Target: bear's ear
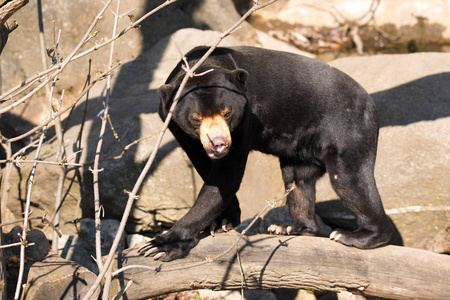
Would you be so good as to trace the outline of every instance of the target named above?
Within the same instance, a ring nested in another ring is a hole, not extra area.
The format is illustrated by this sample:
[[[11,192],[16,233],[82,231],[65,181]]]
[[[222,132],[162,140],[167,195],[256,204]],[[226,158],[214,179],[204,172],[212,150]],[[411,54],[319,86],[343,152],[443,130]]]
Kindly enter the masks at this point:
[[[247,81],[249,74],[246,70],[242,69],[237,69],[232,71],[231,72],[231,73],[236,84],[241,88],[243,92],[245,92]]]
[[[171,84],[165,84],[158,88],[157,92],[161,100],[160,103],[160,109],[159,107],[160,112],[164,117],[167,116],[168,111],[170,107],[172,101],[172,97],[175,90],[176,90],[176,86]]]

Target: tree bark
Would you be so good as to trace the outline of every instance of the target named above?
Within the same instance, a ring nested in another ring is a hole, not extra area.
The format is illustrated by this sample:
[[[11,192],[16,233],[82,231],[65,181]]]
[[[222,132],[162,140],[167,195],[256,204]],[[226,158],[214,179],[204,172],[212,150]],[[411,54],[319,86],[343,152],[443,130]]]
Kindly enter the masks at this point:
[[[389,246],[368,250],[362,250],[345,246],[325,238],[293,236],[258,235],[245,237],[237,246],[239,258],[235,249],[213,262],[195,267],[188,267],[192,263],[204,261],[206,257],[212,258],[226,250],[238,237],[234,234],[221,234],[202,239],[197,247],[185,258],[166,263],[138,255],[135,249],[128,249],[118,255],[115,266],[142,265],[160,268],[159,272],[138,268],[132,268],[120,274],[113,285],[112,295],[122,288],[132,279],[133,283],[126,292],[128,299],[141,299],[184,290],[197,289],[227,290],[240,289],[267,289],[284,288],[329,291],[333,292],[346,291],[361,295],[400,299],[450,299],[450,256],[429,252],[424,250],[394,246]],[[172,267],[187,267],[181,270],[167,271]]]

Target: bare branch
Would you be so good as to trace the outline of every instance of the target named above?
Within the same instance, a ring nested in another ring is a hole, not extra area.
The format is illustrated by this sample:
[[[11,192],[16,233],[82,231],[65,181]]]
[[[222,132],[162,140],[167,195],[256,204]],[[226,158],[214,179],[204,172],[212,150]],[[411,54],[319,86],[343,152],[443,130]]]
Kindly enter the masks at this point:
[[[95,238],[96,260],[99,271],[103,269],[103,265],[101,251],[101,231],[100,208],[99,178],[98,174],[99,168],[99,160],[104,138],[103,138],[105,131],[107,123],[107,119],[109,108],[109,101],[111,90],[111,74],[107,75],[106,98],[104,104],[105,108],[103,114],[102,122],[95,154],[93,174],[94,203],[95,217]],[[113,27],[113,31],[112,35],[115,36],[117,27],[118,17],[120,9],[120,5],[121,1],[119,0],[117,2],[117,8],[114,21]],[[114,42],[112,42],[111,45],[108,69],[112,67],[113,56],[114,52]],[[117,233],[120,235],[123,233]]]
[[[0,163],[12,163],[17,164],[30,163],[54,165],[61,166],[84,167],[84,164],[78,163],[58,162],[49,161],[37,160],[29,160],[18,158],[14,159],[12,159],[0,160]]]
[[[74,107],[86,94],[97,82],[103,80],[117,68],[121,65],[120,64],[119,62],[118,64],[111,68],[100,74],[99,74],[98,78],[90,83],[86,88],[70,105],[63,109],[59,112],[53,115],[53,117],[49,120],[47,120],[42,123],[38,126],[31,130],[19,136],[12,138],[3,140],[4,143],[11,143],[22,139],[28,136],[41,129],[55,119]]]
[[[32,168],[29,180],[27,195],[24,213],[24,222],[22,234],[22,237],[25,241],[26,239],[28,228],[28,220],[30,212],[31,198],[31,193],[34,181],[37,164],[35,163]],[[20,262],[18,279],[15,294],[14,299],[19,299],[21,288],[22,279],[24,274],[25,254],[25,247],[26,246],[22,245],[20,251]],[[46,130],[46,126],[44,126],[41,135],[35,157],[35,160],[38,160],[45,135]],[[49,110],[47,119],[51,119],[52,113],[52,94],[54,85],[57,80],[58,76],[55,76],[53,82],[52,88],[50,93]]]

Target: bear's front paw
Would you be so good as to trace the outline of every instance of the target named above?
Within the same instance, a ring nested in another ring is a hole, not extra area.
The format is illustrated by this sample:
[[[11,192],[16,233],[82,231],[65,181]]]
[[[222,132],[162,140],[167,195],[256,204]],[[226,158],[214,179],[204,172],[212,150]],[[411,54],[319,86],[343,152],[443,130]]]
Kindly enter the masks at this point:
[[[149,241],[138,249],[138,253],[145,256],[152,256],[156,260],[160,259],[163,261],[169,261],[187,256],[191,249],[197,245],[199,241],[198,236],[188,237],[183,237],[183,235],[173,231],[169,231],[165,233],[156,237]]]

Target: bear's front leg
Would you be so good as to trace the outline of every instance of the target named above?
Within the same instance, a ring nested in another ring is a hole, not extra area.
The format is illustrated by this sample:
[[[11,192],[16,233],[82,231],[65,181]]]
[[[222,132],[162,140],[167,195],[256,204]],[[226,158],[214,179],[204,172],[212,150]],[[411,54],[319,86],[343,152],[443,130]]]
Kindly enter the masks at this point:
[[[210,186],[205,184],[202,188],[196,201],[193,207],[189,210],[187,214],[177,221],[171,229],[165,233],[155,237],[140,248],[138,252],[146,256],[153,256],[154,259],[160,259],[164,261],[170,261],[179,258],[185,257],[190,251],[194,247],[198,244],[200,232],[206,228],[222,213],[229,201],[222,198],[218,187],[214,186]]]

